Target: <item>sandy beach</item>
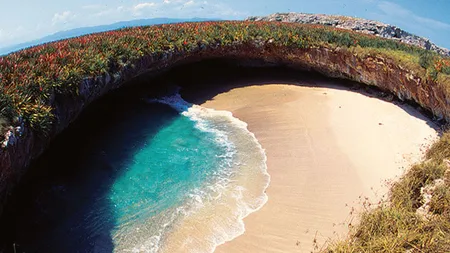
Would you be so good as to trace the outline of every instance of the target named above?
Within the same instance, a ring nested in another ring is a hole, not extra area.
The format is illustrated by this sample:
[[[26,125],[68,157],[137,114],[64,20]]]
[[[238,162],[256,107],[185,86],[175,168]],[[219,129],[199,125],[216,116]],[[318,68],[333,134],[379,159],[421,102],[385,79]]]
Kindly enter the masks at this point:
[[[250,131],[254,133],[266,152],[268,169],[271,179],[267,192],[269,198],[267,203],[258,211],[244,219],[246,233],[233,240],[217,247],[216,252],[310,252],[316,246],[320,248],[329,238],[344,237],[352,220],[351,210],[360,208],[362,199],[366,197],[376,203],[387,191],[386,181],[400,176],[411,164],[421,159],[426,148],[437,136],[437,132],[427,120],[409,106],[405,105],[400,106],[339,87],[333,87],[332,80],[323,87],[307,87],[296,85],[260,85],[256,84],[241,88],[235,88],[220,94],[205,102],[202,106],[219,110],[227,110],[232,112],[234,116],[247,123]],[[308,85],[323,86],[317,83]]]

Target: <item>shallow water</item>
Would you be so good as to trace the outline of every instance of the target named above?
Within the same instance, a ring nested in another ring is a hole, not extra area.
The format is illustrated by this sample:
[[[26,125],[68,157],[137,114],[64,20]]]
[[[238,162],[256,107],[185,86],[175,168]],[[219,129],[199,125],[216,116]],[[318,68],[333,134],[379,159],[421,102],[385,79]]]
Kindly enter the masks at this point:
[[[173,252],[181,243],[186,251],[211,252],[217,245],[242,233],[244,229],[242,219],[251,212],[261,207],[267,199],[264,191],[268,183],[264,152],[254,137],[246,128],[246,124],[232,117],[231,113],[216,111],[188,104],[178,96],[159,101],[168,105],[140,101],[123,106],[118,104],[89,116],[85,123],[75,126],[71,136],[56,142],[36,166],[35,171],[45,171],[46,175],[39,175],[38,179],[29,179],[28,186],[21,192],[11,216],[14,232],[10,237],[21,252]],[[211,214],[221,219],[210,219]],[[202,224],[196,230],[194,224]]]

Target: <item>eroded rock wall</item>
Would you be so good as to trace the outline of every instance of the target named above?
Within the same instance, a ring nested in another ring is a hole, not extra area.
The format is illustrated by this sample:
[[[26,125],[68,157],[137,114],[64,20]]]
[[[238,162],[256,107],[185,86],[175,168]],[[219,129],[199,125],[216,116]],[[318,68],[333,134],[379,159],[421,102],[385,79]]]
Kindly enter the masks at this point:
[[[43,153],[51,140],[75,120],[84,108],[94,101],[110,91],[125,85],[131,85],[133,78],[145,73],[156,74],[176,65],[213,58],[226,58],[245,63],[249,60],[259,60],[265,64],[272,65],[285,65],[305,70],[314,70],[330,77],[337,77],[357,81],[368,85],[372,85],[391,92],[400,98],[413,100],[425,108],[433,112],[434,116],[450,119],[450,111],[448,100],[443,91],[443,87],[429,80],[420,79],[417,74],[399,65],[388,59],[372,56],[359,56],[346,49],[321,47],[317,48],[302,49],[288,48],[276,46],[269,41],[265,42],[255,41],[255,42],[224,47],[219,45],[203,45],[190,52],[176,52],[172,51],[162,54],[146,56],[137,62],[118,73],[110,73],[96,78],[86,79],[79,84],[79,96],[54,96],[51,103],[55,109],[55,123],[53,128],[47,136],[40,136],[26,127],[21,130],[21,136],[15,136],[15,141],[8,143],[7,147],[0,149],[0,213],[13,188],[25,172],[31,161]]]

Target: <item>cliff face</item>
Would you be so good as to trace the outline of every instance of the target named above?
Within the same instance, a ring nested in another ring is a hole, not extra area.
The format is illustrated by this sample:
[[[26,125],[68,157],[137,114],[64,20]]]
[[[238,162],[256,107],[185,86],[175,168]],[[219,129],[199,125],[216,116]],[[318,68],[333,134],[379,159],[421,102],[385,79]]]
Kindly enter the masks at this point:
[[[256,42],[225,47],[217,45],[200,46],[195,50],[189,53],[172,51],[164,54],[144,56],[131,67],[125,69],[119,73],[113,73],[90,79],[86,79],[79,84],[79,95],[75,97],[56,97],[52,98],[52,104],[55,109],[56,123],[48,136],[39,136],[26,127],[16,131],[11,131],[9,140],[5,148],[0,149],[0,212],[13,187],[24,173],[32,160],[41,155],[52,139],[78,117],[82,110],[92,102],[108,92],[121,86],[131,84],[130,80],[144,73],[156,74],[178,64],[213,58],[230,58],[244,64],[251,62],[247,60],[260,60],[267,64],[286,65],[300,69],[317,71],[327,76],[348,79],[375,86],[391,92],[400,98],[413,100],[439,117],[450,119],[450,107],[442,86],[428,80],[423,80],[407,69],[395,64],[391,60],[378,57],[364,56],[359,56],[345,49],[319,48],[297,49],[274,46],[270,41],[265,42],[255,41]]]
[[[434,51],[444,56],[450,56],[450,50],[438,46],[427,39],[410,33],[399,28],[399,27],[376,21],[359,18],[355,18],[351,17],[319,14],[291,13],[276,13],[271,15],[262,17],[250,17],[246,20],[253,21],[271,21],[288,22],[306,24],[317,24],[335,27],[354,31],[400,41],[404,43],[421,47],[421,48]]]

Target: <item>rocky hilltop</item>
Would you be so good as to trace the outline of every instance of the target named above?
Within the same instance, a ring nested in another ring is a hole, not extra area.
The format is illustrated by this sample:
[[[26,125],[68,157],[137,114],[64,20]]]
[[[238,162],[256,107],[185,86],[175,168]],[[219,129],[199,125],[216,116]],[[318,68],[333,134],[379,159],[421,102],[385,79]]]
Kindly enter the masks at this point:
[[[344,16],[317,14],[293,13],[276,13],[271,15],[262,17],[250,17],[246,19],[249,21],[268,21],[291,22],[306,24],[317,24],[335,27],[378,36],[381,37],[395,40],[420,47],[425,49],[434,51],[443,56],[450,56],[450,50],[445,48],[440,47],[429,41],[429,39],[418,36],[405,31],[396,26],[387,24],[381,22],[359,18]]]

